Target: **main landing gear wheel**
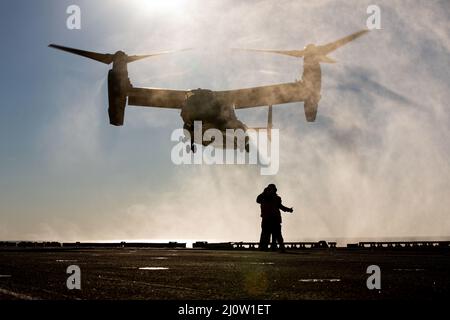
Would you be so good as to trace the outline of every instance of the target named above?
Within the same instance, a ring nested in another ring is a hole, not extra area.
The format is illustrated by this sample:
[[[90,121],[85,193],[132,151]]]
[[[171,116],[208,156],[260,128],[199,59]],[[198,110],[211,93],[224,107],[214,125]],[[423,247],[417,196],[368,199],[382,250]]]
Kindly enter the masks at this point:
[[[197,149],[197,148],[195,144],[190,144],[192,145],[186,145],[186,152],[189,153],[192,151],[194,153],[196,153]]]

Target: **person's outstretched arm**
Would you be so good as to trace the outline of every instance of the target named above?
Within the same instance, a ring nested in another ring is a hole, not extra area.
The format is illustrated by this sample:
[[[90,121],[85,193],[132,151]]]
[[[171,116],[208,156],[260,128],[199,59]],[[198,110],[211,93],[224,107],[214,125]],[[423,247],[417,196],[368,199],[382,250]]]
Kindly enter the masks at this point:
[[[279,198],[279,209],[280,209],[285,212],[291,212],[291,213],[293,212],[293,208],[289,208],[284,206],[282,203],[281,198]]]
[[[281,210],[285,212],[291,212],[291,213],[293,212],[293,208],[290,208],[283,206],[281,203],[280,208]]]

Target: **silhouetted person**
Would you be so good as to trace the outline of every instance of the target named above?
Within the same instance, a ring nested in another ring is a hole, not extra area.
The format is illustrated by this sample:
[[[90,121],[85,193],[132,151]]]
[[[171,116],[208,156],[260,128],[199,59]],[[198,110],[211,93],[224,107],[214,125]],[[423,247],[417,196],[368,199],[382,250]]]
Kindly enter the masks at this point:
[[[276,250],[276,243],[279,242],[280,250],[284,252],[284,242],[281,231],[281,224],[282,220],[281,216],[280,209],[285,212],[293,212],[293,208],[288,208],[282,205],[281,198],[276,194],[277,190],[275,184],[269,184],[264,190],[264,192],[257,197],[256,202],[261,205],[261,216],[262,220],[261,225],[261,234],[259,246],[259,250],[267,250],[270,241],[270,237],[272,234],[272,250]]]

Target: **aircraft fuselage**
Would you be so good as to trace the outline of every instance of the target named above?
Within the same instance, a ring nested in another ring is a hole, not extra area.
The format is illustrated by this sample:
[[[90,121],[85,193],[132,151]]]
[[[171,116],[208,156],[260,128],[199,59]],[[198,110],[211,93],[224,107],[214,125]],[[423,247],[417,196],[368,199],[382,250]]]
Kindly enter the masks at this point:
[[[188,97],[182,106],[181,114],[184,124],[184,129],[188,130],[192,137],[194,130],[194,121],[202,121],[202,134],[207,130],[213,128],[225,133],[226,129],[232,129],[236,130],[240,129],[246,131],[248,127],[237,118],[233,105],[221,100],[215,95],[213,91],[205,89],[197,89],[191,91]],[[208,144],[208,142],[203,142],[204,146]]]

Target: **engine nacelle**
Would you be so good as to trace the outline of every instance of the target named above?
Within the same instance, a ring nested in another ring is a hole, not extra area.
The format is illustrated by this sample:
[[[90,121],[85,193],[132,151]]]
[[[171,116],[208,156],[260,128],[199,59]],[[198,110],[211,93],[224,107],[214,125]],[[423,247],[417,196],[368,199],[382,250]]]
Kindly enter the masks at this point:
[[[309,98],[304,103],[304,109],[306,120],[309,122],[314,122],[316,118],[318,107],[318,103],[317,99],[313,99]]]
[[[111,125],[120,126],[124,124],[125,109],[127,100],[127,83],[123,80],[129,81],[127,77],[125,79],[119,74],[113,70],[110,70],[108,74],[108,91],[109,105],[108,112]]]
[[[305,87],[308,92],[308,98],[304,102],[304,109],[307,122],[314,122],[316,118],[318,107],[319,102],[321,98],[321,67],[319,63],[314,56],[306,56],[304,62],[302,80]]]

